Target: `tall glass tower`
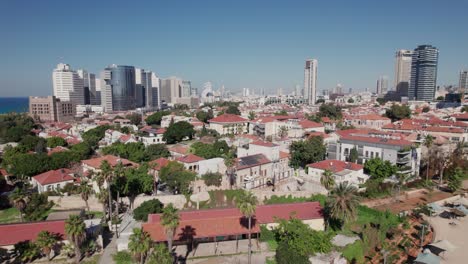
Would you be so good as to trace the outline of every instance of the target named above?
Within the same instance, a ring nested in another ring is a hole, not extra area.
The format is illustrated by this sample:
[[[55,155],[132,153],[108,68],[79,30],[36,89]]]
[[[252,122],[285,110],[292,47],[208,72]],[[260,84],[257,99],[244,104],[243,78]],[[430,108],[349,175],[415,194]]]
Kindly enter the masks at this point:
[[[113,64],[104,69],[104,70],[101,74],[101,81],[104,87],[101,87],[102,91],[102,104],[104,107],[106,112],[117,111],[124,111],[136,109],[136,98],[135,87],[136,83],[135,78],[135,68],[132,66],[125,66]]]
[[[436,87],[437,75],[438,54],[439,52],[437,48],[430,45],[419,45],[414,51],[412,56],[411,73],[411,79],[408,94],[409,100],[427,101],[431,101],[434,99]]]

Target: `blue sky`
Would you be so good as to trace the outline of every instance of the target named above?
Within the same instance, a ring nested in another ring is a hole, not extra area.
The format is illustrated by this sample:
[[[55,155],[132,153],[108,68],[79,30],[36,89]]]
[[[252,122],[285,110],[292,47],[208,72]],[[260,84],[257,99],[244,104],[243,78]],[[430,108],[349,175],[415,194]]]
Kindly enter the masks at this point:
[[[275,91],[279,88],[289,92],[297,83],[302,86],[304,61],[308,58],[318,58],[318,90],[331,89],[341,82],[346,89],[351,87],[355,90],[374,89],[378,75],[389,75],[391,87],[394,73],[394,54],[397,49],[413,49],[419,44],[432,44],[440,49],[438,84],[457,84],[459,69],[468,68],[468,1],[436,1],[432,0],[420,1],[298,1],[294,0],[282,1],[206,1],[202,0],[172,1],[96,1],[2,0],[0,4],[0,96],[48,95],[52,93],[51,71],[61,61],[71,64],[74,69],[83,68],[96,73],[111,63],[131,65],[155,71],[160,77],[178,76],[191,81],[195,87],[201,87],[204,82],[212,81],[216,89],[223,83],[228,90],[239,91],[244,87],[260,90]]]

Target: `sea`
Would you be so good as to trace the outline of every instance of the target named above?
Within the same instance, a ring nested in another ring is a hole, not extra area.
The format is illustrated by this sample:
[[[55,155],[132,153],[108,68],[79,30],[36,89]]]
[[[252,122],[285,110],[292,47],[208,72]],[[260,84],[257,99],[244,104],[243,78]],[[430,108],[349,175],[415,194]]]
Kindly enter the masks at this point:
[[[2,114],[14,112],[19,113],[28,112],[29,110],[29,98],[27,97],[0,97],[0,114]]]

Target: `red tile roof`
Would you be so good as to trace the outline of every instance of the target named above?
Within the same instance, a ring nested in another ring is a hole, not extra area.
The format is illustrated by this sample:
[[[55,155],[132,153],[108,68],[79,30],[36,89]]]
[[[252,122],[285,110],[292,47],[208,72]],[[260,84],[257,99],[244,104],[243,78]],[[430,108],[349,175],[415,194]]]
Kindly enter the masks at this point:
[[[192,154],[188,154],[188,155],[181,157],[177,158],[177,161],[184,163],[193,163],[198,162],[205,159],[196,155]]]
[[[167,149],[171,152],[174,152],[179,154],[183,154],[184,155],[188,153],[189,147],[185,145],[176,145],[171,147],[170,147]]]
[[[50,156],[51,155],[55,153],[67,151],[69,150],[68,148],[60,146],[57,146],[57,147],[50,149],[47,154]]]
[[[113,167],[117,165],[119,161],[125,166],[130,166],[128,167],[134,166],[138,166],[138,164],[123,158],[121,158],[111,155],[106,155],[101,157],[85,160],[81,162],[93,168],[99,169],[103,161],[105,160]]]
[[[152,166],[153,169],[158,171],[162,169],[161,168],[165,167],[169,162],[169,160],[165,158],[159,158],[155,160],[149,162],[150,166]]]
[[[57,170],[51,170],[35,176],[32,178],[34,179],[43,186],[45,185],[63,182],[68,181],[73,181],[74,179],[75,178],[69,175],[72,174],[72,171],[68,169],[59,169]]]
[[[356,129],[350,129],[348,130],[340,130],[335,133],[339,135],[340,139],[358,141],[378,144],[400,146],[411,146],[412,142],[406,140],[401,137],[391,133],[374,130]]]
[[[191,211],[180,211],[180,222],[174,236],[174,240],[182,240],[189,234],[195,238],[205,238],[209,237],[248,234],[248,230],[245,224],[245,219],[237,208],[227,208],[223,209],[214,209]],[[304,202],[302,203],[263,205],[257,206],[255,216],[256,220],[252,226],[252,232],[257,234],[260,230],[260,224],[274,223],[279,219],[288,219],[292,217],[302,220],[320,219],[323,218],[322,208],[318,202]],[[160,223],[161,214],[150,214],[148,217],[148,222],[143,224],[143,229],[150,234],[151,238],[155,241],[166,241],[167,237],[163,227]]]
[[[251,143],[250,144],[266,147],[274,147],[279,146],[271,142],[258,140],[256,141],[255,141]]]
[[[325,139],[325,138],[329,138],[330,136],[327,134],[323,132],[317,132],[313,131],[315,132],[308,132],[306,133],[310,139],[311,138],[317,136],[319,136]]]
[[[314,128],[318,128],[323,127],[323,125],[319,123],[315,122],[314,122],[306,119],[304,120],[299,121],[299,126],[300,124],[303,129]]]
[[[210,123],[243,123],[248,122],[248,120],[237,115],[231,114],[223,114],[207,121]]]
[[[290,153],[285,152],[281,151],[279,151],[280,159],[283,159],[290,158]]]
[[[342,161],[338,160],[323,160],[325,161],[315,162],[317,163],[308,164],[307,167],[316,168],[316,169],[325,170],[327,169],[335,173],[345,170],[345,169],[357,171],[363,169],[363,166],[355,163]]]
[[[65,238],[65,220],[58,220],[56,221],[50,221],[38,222],[24,223],[12,224],[0,225],[0,246],[4,246],[13,245],[19,242],[24,241],[35,241],[38,235],[42,231],[49,231],[50,233],[57,234],[63,239]]]
[[[347,119],[352,119],[369,120],[376,120],[391,121],[389,118],[381,116],[377,114],[373,113],[368,113],[370,114],[354,115],[348,115]]]

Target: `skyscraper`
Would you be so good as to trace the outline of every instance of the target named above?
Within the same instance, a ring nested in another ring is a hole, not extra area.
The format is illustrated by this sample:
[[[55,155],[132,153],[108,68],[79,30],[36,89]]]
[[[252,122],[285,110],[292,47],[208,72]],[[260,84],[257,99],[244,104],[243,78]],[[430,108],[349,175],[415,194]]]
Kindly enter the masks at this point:
[[[53,84],[53,88],[54,96],[62,101],[68,101],[73,103],[76,105],[85,103],[84,97],[85,99],[83,79],[79,76],[77,72],[72,70],[68,64],[59,63],[53,71],[52,78]]]
[[[317,75],[317,71],[318,61],[315,59],[308,59],[306,61],[304,73],[304,97],[308,102],[308,104],[313,105],[315,104],[316,100],[316,89]]]
[[[164,101],[167,103],[176,104],[178,98],[182,97],[182,79],[173,76],[166,79],[161,80],[161,86],[160,90],[161,98],[160,100]]]
[[[182,92],[181,97],[190,97],[191,95],[191,81],[182,81]]]
[[[464,102],[465,99],[468,95],[468,70],[462,70],[464,71],[460,71],[459,82],[459,89],[462,96],[461,97]]]
[[[377,81],[376,90],[376,94],[383,95],[381,94],[386,94],[388,90],[388,77],[386,76],[380,76]]]
[[[106,112],[117,111],[124,111],[136,109],[135,86],[135,68],[132,66],[125,66],[112,64],[106,68],[101,73],[101,98],[103,107]]]
[[[404,96],[408,96],[408,92],[411,75],[411,64],[413,51],[401,49],[397,51],[395,56],[396,60],[395,67],[395,74],[394,85],[395,89],[399,95]]]
[[[135,97],[136,107],[145,107],[146,105],[146,95],[147,83],[147,71],[146,73],[144,69],[135,68]]]
[[[97,105],[96,82],[95,74],[91,73],[89,73],[85,70],[81,69],[77,69],[77,73],[83,81],[84,93],[84,104],[86,104]]]
[[[437,48],[430,45],[419,45],[414,51],[412,56],[411,77],[408,94],[409,100],[430,101],[434,99],[436,87],[437,75],[438,54],[439,52]]]

